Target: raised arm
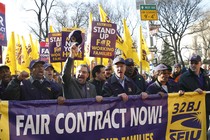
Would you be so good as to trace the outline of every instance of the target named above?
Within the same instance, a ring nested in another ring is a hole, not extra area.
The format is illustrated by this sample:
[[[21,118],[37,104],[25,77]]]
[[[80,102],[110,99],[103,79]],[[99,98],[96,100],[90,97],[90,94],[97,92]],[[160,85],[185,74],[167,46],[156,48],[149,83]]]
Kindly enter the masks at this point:
[[[70,50],[70,54],[66,61],[63,69],[62,76],[64,83],[68,81],[70,80],[68,79],[71,79],[72,68],[74,63],[74,58],[76,54],[76,53],[78,50],[77,46],[75,44],[73,45],[72,45]]]

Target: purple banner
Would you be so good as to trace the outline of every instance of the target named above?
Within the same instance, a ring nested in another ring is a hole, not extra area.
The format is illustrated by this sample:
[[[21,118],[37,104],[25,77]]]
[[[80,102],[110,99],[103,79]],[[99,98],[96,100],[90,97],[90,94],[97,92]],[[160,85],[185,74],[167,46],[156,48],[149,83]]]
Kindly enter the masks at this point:
[[[62,60],[61,57],[61,48],[62,34],[60,33],[49,33],[48,36],[49,40],[49,44],[50,58],[50,62],[62,62],[66,60]]]
[[[5,19],[6,21],[5,14],[5,5],[4,4],[0,2],[0,45],[3,46],[7,46],[7,42],[6,29],[6,22]]]
[[[49,62],[49,55],[50,57],[49,50],[49,43],[47,42],[40,42],[40,60],[47,62]]]
[[[79,30],[81,29],[69,28],[64,28],[62,31],[62,39],[61,58],[63,61],[67,61],[66,60],[69,56],[70,53],[69,52],[71,45],[75,42],[70,42],[70,39],[68,37],[70,33],[74,30]],[[78,52],[75,57],[74,60],[83,60],[84,56],[84,48],[85,36],[84,31],[82,31],[82,35],[83,41],[78,47]]]
[[[167,98],[161,98],[158,96],[152,96],[145,100],[141,100],[140,96],[129,96],[129,100],[127,102],[123,102],[120,98],[104,98],[102,103],[95,102],[95,99],[68,100],[62,105],[57,105],[56,100],[39,101],[9,102],[10,140],[30,140],[32,139],[43,140],[47,139],[56,140],[60,139],[65,140],[73,139],[72,140],[129,140],[136,138],[136,140],[150,139],[153,140],[163,140],[165,139],[167,123]]]
[[[90,55],[91,56],[96,57],[109,58],[113,58],[115,53],[116,35],[116,28],[117,28],[116,24],[111,23],[101,22],[93,21],[92,24],[91,40]]]

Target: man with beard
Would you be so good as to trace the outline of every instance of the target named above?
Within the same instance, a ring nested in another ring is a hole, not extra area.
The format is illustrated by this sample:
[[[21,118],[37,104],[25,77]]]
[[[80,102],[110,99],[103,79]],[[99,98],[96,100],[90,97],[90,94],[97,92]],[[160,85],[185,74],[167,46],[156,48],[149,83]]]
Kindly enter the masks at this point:
[[[134,95],[141,94],[142,91],[136,86],[132,79],[131,79],[126,76],[125,75],[126,68],[124,59],[120,57],[116,57],[113,62],[113,65],[114,73],[104,84],[102,91],[102,95],[105,97],[115,97],[119,96],[122,97],[123,100],[126,101],[128,100],[128,95]],[[145,95],[144,97],[144,93],[142,94],[142,98],[143,98],[148,95]]]
[[[88,66],[83,64],[78,66],[76,69],[76,74],[75,79],[72,75],[72,70],[74,62],[74,58],[78,50],[78,46],[77,48],[76,44],[73,44],[70,49],[70,54],[65,63],[62,75],[64,91],[64,97],[59,97],[58,102],[60,103],[58,104],[63,104],[66,98],[67,99],[78,99],[91,98],[95,98],[96,96],[96,100],[99,98],[102,100],[102,97],[100,96],[101,97],[97,97],[97,95],[96,90],[94,85],[87,81],[88,76],[89,78],[89,73]]]
[[[92,77],[94,77],[90,80],[90,84],[91,82],[94,86],[95,84],[97,95],[102,95],[102,87],[106,79],[105,74],[105,66],[103,65],[96,65],[92,70]]]
[[[12,79],[10,68],[6,65],[1,65],[0,68],[0,80],[1,78],[0,83],[0,99],[2,99],[2,96],[8,84]]]
[[[171,80],[169,80],[169,75],[170,73],[167,66],[163,64],[159,64],[159,65],[155,67],[155,72],[157,76],[157,78],[155,82],[148,86],[148,88],[146,90],[147,93],[150,94],[158,94],[162,96],[164,96],[164,94],[176,92],[180,92],[178,93],[183,94],[183,91],[179,90],[179,85],[175,82]]]
[[[52,81],[50,81],[44,77],[44,68],[43,66],[45,62],[44,61],[36,60],[32,60],[30,63],[29,70],[30,68],[30,78],[26,79],[29,75],[27,72],[23,71],[18,75],[15,79],[11,80],[7,87],[3,96],[3,99],[10,100],[19,100],[23,101],[28,100],[37,100],[56,99],[63,94],[62,93],[61,89],[56,86]]]
[[[141,88],[141,91],[145,91],[146,89],[145,79],[144,79],[142,75],[141,76],[135,68],[134,63],[134,62],[132,58],[129,58],[125,60],[126,68],[126,70],[125,75],[133,80],[136,85],[140,90]]]
[[[202,63],[201,61],[201,57],[198,55],[193,55],[190,60],[190,66],[188,70],[184,73],[181,76],[179,80],[180,88],[186,92],[188,92],[192,91],[197,92],[201,94],[204,92],[202,91],[210,91],[210,80],[207,73],[206,73],[204,69],[201,68]],[[210,94],[206,94],[206,123],[207,129],[209,128],[209,124],[210,106]]]
[[[89,76],[89,70],[87,65],[79,65],[76,69],[76,74],[75,79],[72,75],[72,71],[74,63],[74,58],[78,52],[78,48],[82,42],[82,40],[81,31],[75,30],[69,35],[70,41],[72,42],[72,46],[71,44],[69,52],[70,53],[69,57],[66,60],[63,70],[62,74],[63,86],[64,91],[63,96],[58,98],[58,102],[59,104],[63,104],[65,101],[65,99],[75,99],[92,98],[96,98],[96,101],[100,102],[101,100],[102,102],[102,96],[97,96],[96,90],[94,85],[87,81],[87,79]]]

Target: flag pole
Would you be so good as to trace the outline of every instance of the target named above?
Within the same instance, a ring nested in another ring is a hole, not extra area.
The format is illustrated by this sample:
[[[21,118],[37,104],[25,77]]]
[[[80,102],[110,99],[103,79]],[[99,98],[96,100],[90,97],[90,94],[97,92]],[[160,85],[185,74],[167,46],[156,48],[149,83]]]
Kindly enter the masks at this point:
[[[101,56],[100,60],[100,64],[101,66],[103,62],[103,58]]]
[[[61,69],[61,73],[63,70],[62,60],[60,63]]]
[[[141,34],[142,30],[141,28],[142,28],[140,24],[140,27],[139,32],[140,30],[139,37],[140,41],[139,42],[140,47],[139,48],[140,51],[139,52],[140,56],[139,54],[140,58],[139,56],[140,60],[139,58],[140,62],[140,74],[142,74],[142,32]]]

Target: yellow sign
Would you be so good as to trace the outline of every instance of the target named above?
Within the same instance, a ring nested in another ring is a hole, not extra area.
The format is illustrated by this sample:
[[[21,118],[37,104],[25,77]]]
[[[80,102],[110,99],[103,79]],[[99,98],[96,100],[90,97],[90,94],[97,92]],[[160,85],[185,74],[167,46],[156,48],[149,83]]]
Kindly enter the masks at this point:
[[[158,17],[157,10],[141,10],[141,14],[140,12],[141,16],[141,20],[158,20]]]
[[[156,9],[156,5],[140,5],[140,10],[141,20],[158,20],[158,11]]]

